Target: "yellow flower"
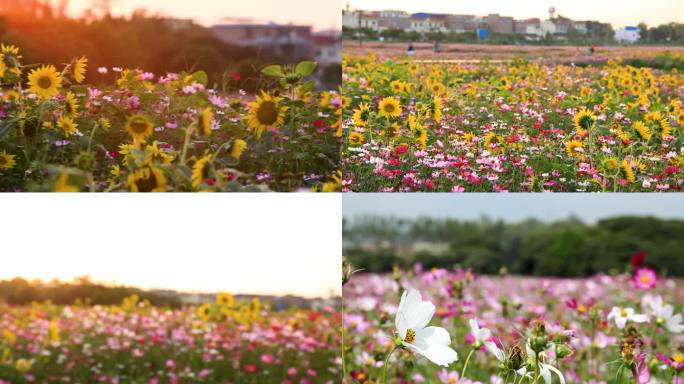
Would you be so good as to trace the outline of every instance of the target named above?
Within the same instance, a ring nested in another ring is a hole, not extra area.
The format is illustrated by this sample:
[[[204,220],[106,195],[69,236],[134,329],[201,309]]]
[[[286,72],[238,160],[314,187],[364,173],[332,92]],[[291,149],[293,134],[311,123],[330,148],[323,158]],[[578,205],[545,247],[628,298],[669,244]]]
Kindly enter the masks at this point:
[[[21,358],[16,361],[14,366],[16,370],[17,370],[22,373],[28,372],[32,368],[33,362],[32,360],[25,359]]]
[[[433,81],[435,82],[430,83],[429,87],[431,92],[436,95],[440,95],[444,93],[446,91],[446,87],[441,83],[437,81]]]
[[[77,131],[77,127],[78,125],[74,122],[72,118],[67,116],[62,116],[57,123],[57,127],[63,131],[65,135],[65,136],[69,136],[73,134]]]
[[[61,74],[57,72],[54,66],[50,65],[45,65],[41,67],[33,70],[29,74],[28,79],[29,91],[34,93],[44,99],[50,98],[58,94],[62,84],[62,78]]]
[[[125,125],[126,129],[135,141],[140,141],[144,140],[153,133],[153,124],[144,115],[136,114],[130,117],[129,117]]]
[[[166,189],[166,178],[162,170],[153,166],[148,166],[131,172],[128,177],[128,186],[131,192],[164,192]]]
[[[243,152],[247,146],[247,144],[244,140],[240,139],[235,139],[232,144],[231,147],[230,152],[231,156],[237,160],[240,158]]]
[[[604,160],[604,166],[605,166],[607,170],[612,171],[616,170],[618,168],[619,164],[617,158],[613,157],[609,157]]]
[[[71,74],[75,81],[79,84],[83,82],[85,78],[85,74],[87,66],[88,59],[82,56],[82,57],[76,59],[72,62],[71,69]]]
[[[216,303],[217,302],[220,306],[227,307],[233,307],[235,304],[235,298],[229,293],[221,293],[217,295]]]
[[[566,145],[566,153],[569,155],[575,155],[583,153],[584,151],[583,143],[581,141],[575,140],[570,140]]]
[[[398,117],[401,115],[402,109],[400,102],[396,99],[392,97],[387,97],[380,101],[379,105],[379,109],[380,115],[387,118],[392,117]]]
[[[56,321],[52,320],[49,324],[48,328],[49,332],[49,336],[50,342],[55,343],[59,343],[60,341],[60,337],[59,328]]]
[[[367,126],[370,116],[370,109],[369,105],[365,103],[361,103],[357,109],[354,109],[353,114],[354,123],[358,126],[363,127]]]
[[[584,108],[583,107],[573,118],[573,126],[578,133],[584,130],[589,130],[593,126],[595,117],[593,113]]]
[[[79,188],[68,183],[69,179],[69,172],[65,169],[60,172],[60,173],[53,187],[52,192],[78,192]]]
[[[631,164],[625,159],[624,158],[621,164],[621,168],[624,176],[626,180],[632,183],[636,180],[634,172]]]
[[[268,129],[270,127],[277,128],[285,122],[285,114],[289,107],[281,107],[280,104],[282,98],[274,96],[263,91],[262,90],[261,95],[257,95],[255,101],[248,104],[250,109],[246,117],[248,125],[254,131],[257,138],[260,138],[264,130]]]
[[[499,145],[503,142],[502,138],[494,133],[495,132],[490,132],[485,135],[483,142],[486,149],[490,150],[493,144]]]
[[[657,122],[661,129],[661,135],[663,138],[668,137],[671,135],[672,129],[671,125],[667,118],[664,117],[658,120],[657,121]]]
[[[192,169],[192,177],[191,175],[192,182],[192,187],[197,188],[202,184],[205,179],[209,178],[209,172],[211,168],[212,160],[212,156],[209,154],[207,154],[195,162],[195,163]]]
[[[210,317],[212,308],[211,304],[206,303],[197,308],[197,314],[199,318],[203,321],[207,321]]]
[[[208,108],[203,109],[199,117],[199,127],[203,135],[208,136],[211,134],[211,129],[212,111],[211,107],[206,107]]]
[[[395,93],[400,93],[404,92],[405,88],[405,86],[402,81],[396,80],[395,80],[390,83],[390,86]]]
[[[0,53],[0,78],[4,77],[5,72],[7,69],[7,67],[4,61],[4,54],[2,53]]]
[[[634,129],[639,135],[642,139],[647,141],[650,139],[651,135],[650,129],[642,122],[640,121],[636,121],[632,124]]]
[[[677,122],[680,126],[684,126],[684,111],[680,111],[682,112],[679,112],[676,118]]]
[[[65,97],[65,111],[66,115],[72,118],[76,117],[78,113],[78,103],[76,99],[76,96],[71,92],[67,92],[66,96]]]
[[[13,168],[16,164],[15,157],[15,155],[6,153],[4,150],[0,153],[0,170],[9,170]]]
[[[365,137],[359,132],[351,132],[349,138],[349,143],[352,145],[358,145],[362,144],[365,140]]]
[[[161,150],[158,146],[158,142],[156,139],[151,145],[147,145],[145,151],[145,164],[159,163],[164,164],[169,164],[174,160],[174,156],[167,153]]]
[[[17,337],[15,333],[7,329],[6,329],[4,330],[3,331],[3,336],[9,345],[13,345],[16,343]]]

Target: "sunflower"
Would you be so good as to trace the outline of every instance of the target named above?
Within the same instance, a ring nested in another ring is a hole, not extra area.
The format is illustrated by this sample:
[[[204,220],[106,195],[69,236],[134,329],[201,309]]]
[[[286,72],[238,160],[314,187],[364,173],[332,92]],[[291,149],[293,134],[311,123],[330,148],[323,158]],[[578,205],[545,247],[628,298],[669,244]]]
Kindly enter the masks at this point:
[[[65,113],[70,117],[74,118],[77,116],[78,112],[78,108],[79,106],[75,95],[71,92],[67,92],[67,93],[65,97]]]
[[[69,184],[69,172],[65,169],[63,169],[54,184],[52,191],[55,192],[79,192],[79,187]]]
[[[218,304],[223,307],[233,307],[235,304],[235,300],[234,296],[229,293],[220,293],[219,295],[218,293],[216,300],[217,304]]]
[[[402,109],[400,102],[396,99],[392,97],[387,97],[380,101],[379,106],[380,115],[387,118],[392,117],[398,117],[401,115]]]
[[[621,168],[623,175],[628,182],[632,183],[636,180],[634,172],[631,164],[625,159],[623,159],[621,164]]]
[[[349,138],[349,143],[352,145],[361,145],[365,140],[365,139],[364,135],[359,132],[351,132]]]
[[[576,155],[580,154],[584,152],[584,147],[582,142],[577,140],[570,140],[566,145],[566,153],[569,155]]]
[[[135,141],[140,141],[144,140],[153,133],[153,124],[148,120],[146,116],[140,114],[136,114],[129,117],[126,123],[126,129]]]
[[[619,163],[617,158],[613,157],[607,157],[603,162],[603,163],[605,167],[608,171],[613,171],[617,169],[618,169]]]
[[[370,116],[370,106],[366,103],[361,103],[358,108],[353,111],[354,112],[353,116],[354,122],[357,126],[364,127],[368,124]]]
[[[394,93],[403,93],[406,89],[406,87],[403,82],[402,82],[398,80],[395,80],[390,83],[390,87],[391,87]]]
[[[83,56],[76,59],[72,62],[71,67],[71,74],[75,81],[79,84],[83,82],[85,78],[85,74],[87,66],[88,59]]]
[[[192,177],[191,175],[192,182],[192,186],[197,189],[202,183],[206,179],[210,177],[209,172],[211,168],[212,160],[212,156],[209,154],[207,154],[195,162],[195,163],[192,169]]]
[[[446,87],[441,83],[437,81],[436,81],[429,83],[429,88],[432,93],[437,95],[441,95],[442,94],[446,91]]]
[[[210,304],[206,303],[197,308],[197,313],[198,317],[203,321],[207,321],[210,318],[212,307]]]
[[[684,126],[684,111],[680,111],[682,112],[679,112],[676,118],[677,123],[681,126]]]
[[[281,98],[262,91],[261,95],[257,95],[255,101],[248,104],[250,108],[250,110],[246,117],[249,127],[256,132],[256,138],[260,138],[264,130],[268,129],[270,127],[278,128],[285,120],[285,114],[289,107],[280,106]]]
[[[4,61],[4,54],[2,53],[0,53],[0,78],[4,77],[4,75],[7,69],[7,67]]]
[[[660,127],[662,137],[668,137],[671,135],[672,129],[671,125],[668,119],[664,117],[656,121]]]
[[[649,128],[641,121],[637,121],[633,123],[633,127],[634,129],[642,139],[648,141],[651,137],[652,135]]]
[[[230,154],[234,159],[238,160],[241,156],[247,146],[247,144],[244,140],[240,139],[235,139],[232,144],[230,148]]]
[[[0,170],[9,170],[13,168],[16,164],[15,157],[15,155],[9,154],[7,153],[3,150],[0,154]]]
[[[595,117],[593,113],[584,108],[573,116],[573,126],[577,132],[581,132],[589,129],[593,126]]]
[[[50,65],[44,65],[41,67],[33,70],[29,73],[28,78],[29,91],[37,94],[40,98],[47,99],[57,95],[62,85],[62,78],[61,74],[57,72],[54,66]]]
[[[433,100],[432,106],[433,114],[433,119],[435,123],[439,123],[441,121],[442,115],[442,110],[443,106],[442,101],[440,97],[435,97]]]
[[[57,125],[57,127],[63,131],[65,135],[65,136],[69,136],[73,134],[77,131],[77,127],[78,125],[74,122],[72,118],[68,116],[63,116],[58,120]]]
[[[212,110],[211,107],[206,107],[208,108],[203,109],[199,116],[199,128],[201,129],[201,133],[206,136],[210,136],[211,132]]]
[[[483,142],[486,149],[490,149],[492,145],[497,145],[501,143],[502,143],[502,138],[494,133],[495,132],[490,132],[485,135]]]
[[[416,134],[414,135],[416,144],[422,149],[426,149],[427,145],[427,140],[428,136],[427,134],[427,130],[423,128],[420,128],[416,130]]]
[[[166,189],[166,178],[162,170],[153,166],[143,167],[130,173],[127,181],[131,192],[164,192]]]
[[[147,145],[145,151],[145,164],[159,163],[164,164],[169,164],[174,160],[174,156],[167,153],[161,150],[158,146],[158,142],[156,139],[151,145]]]

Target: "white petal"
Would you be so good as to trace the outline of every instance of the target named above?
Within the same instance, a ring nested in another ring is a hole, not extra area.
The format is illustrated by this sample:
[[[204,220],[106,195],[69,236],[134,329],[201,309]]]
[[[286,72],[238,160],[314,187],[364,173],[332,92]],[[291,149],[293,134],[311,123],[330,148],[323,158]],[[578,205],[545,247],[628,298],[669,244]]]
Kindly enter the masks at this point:
[[[616,324],[619,329],[623,329],[625,327],[627,320],[627,318],[621,317],[617,317],[615,320]]]
[[[403,291],[399,306],[397,310],[397,319],[395,319],[395,326],[399,329],[398,319],[400,315],[404,317],[404,321],[408,320],[407,313],[411,311],[415,307],[417,307],[421,300],[421,296],[419,291],[415,290],[411,290],[407,291]]]
[[[546,384],[552,384],[552,379],[550,370],[548,370],[546,365],[540,363],[540,374],[544,380]]]
[[[436,309],[434,305],[428,301],[422,301],[412,312],[407,313],[407,323],[408,327],[417,331],[426,327],[432,318]]]
[[[430,326],[422,329],[416,332],[416,339],[414,345],[423,342],[429,344],[438,344],[447,346],[451,344],[450,336],[447,330],[441,327],[434,326]]]
[[[617,307],[613,307],[611,311],[608,315],[608,320],[612,319],[614,317],[619,317],[620,311],[621,310]]]
[[[477,323],[477,320],[472,318],[468,321],[471,334],[476,335],[477,335],[478,331],[479,331],[479,327]]]
[[[542,366],[547,368],[547,370],[550,370],[557,374],[559,378],[561,384],[565,384],[565,380],[563,374],[555,367],[551,365],[547,364],[542,364]]]
[[[448,367],[452,363],[458,359],[457,352],[447,346],[436,344],[420,344],[422,345],[406,344],[409,348],[422,355],[434,363],[444,367]]]
[[[504,353],[495,343],[491,342],[486,342],[485,345],[486,349],[491,353],[501,362],[503,362],[505,358],[505,354]]]
[[[634,322],[639,323],[647,322],[648,321],[648,317],[646,315],[642,314],[635,314],[631,316],[630,315],[629,319]]]

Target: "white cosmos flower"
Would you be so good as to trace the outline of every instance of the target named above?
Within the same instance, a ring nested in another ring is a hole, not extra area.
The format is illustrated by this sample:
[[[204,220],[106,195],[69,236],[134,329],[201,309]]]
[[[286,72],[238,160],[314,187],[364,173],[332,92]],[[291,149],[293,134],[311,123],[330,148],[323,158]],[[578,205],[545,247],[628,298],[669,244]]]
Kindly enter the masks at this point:
[[[445,367],[457,360],[457,353],[449,347],[451,343],[450,335],[443,327],[427,326],[432,318],[436,308],[431,302],[422,300],[421,295],[416,289],[403,292],[395,320],[396,331],[398,336],[398,344],[422,355],[434,363]]]
[[[682,314],[673,314],[674,309],[672,305],[668,304],[663,305],[663,301],[661,296],[650,296],[644,298],[651,310],[651,312],[657,324],[662,325],[671,333],[681,333],[684,329],[684,325],[682,325]]]
[[[469,319],[469,327],[471,333],[475,339],[475,344],[474,342],[476,348],[480,346],[489,342],[489,338],[491,334],[490,330],[486,328],[480,328],[476,319]]]
[[[613,307],[607,318],[610,320],[614,318],[616,324],[619,329],[623,329],[628,321],[638,323],[648,322],[648,317],[643,314],[636,314],[633,308],[627,308]]]
[[[560,370],[553,366],[539,361],[539,367],[540,375],[544,380],[546,384],[553,384],[552,373],[555,373],[558,377],[561,384],[565,384],[564,376]],[[526,346],[528,356],[534,356],[535,352],[531,348],[528,341],[528,343]],[[544,356],[544,352],[540,352],[540,361]]]

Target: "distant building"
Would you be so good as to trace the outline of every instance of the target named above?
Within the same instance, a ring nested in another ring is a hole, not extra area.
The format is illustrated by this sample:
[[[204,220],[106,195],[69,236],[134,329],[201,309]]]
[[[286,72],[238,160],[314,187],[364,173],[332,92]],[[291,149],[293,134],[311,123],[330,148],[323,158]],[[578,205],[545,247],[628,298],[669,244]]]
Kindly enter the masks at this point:
[[[632,26],[628,26],[615,30],[615,34],[614,38],[617,42],[622,43],[635,44],[640,38],[640,28]]]
[[[224,42],[235,45],[256,47],[266,54],[293,60],[313,57],[315,50],[311,28],[310,26],[287,25],[273,24],[231,24],[229,25],[218,25],[211,27],[215,35]]]
[[[315,46],[315,60],[322,66],[341,63],[342,57],[341,40],[341,36],[337,30],[323,33],[313,35],[313,39]]]

